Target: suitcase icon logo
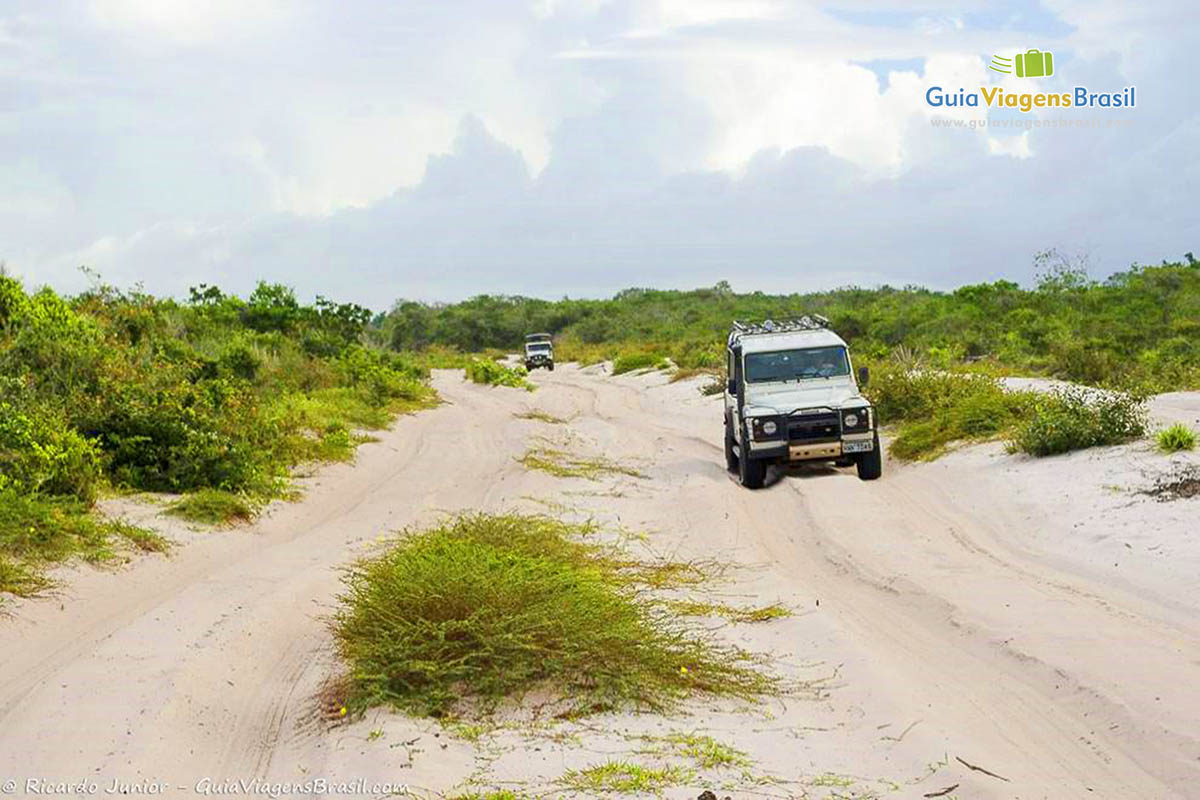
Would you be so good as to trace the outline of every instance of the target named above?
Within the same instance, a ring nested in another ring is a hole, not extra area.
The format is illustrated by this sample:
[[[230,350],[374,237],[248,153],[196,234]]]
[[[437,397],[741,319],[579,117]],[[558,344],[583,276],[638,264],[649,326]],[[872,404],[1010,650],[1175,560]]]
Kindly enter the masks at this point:
[[[1023,53],[1019,53],[1013,58],[994,55],[989,66],[994,71],[1010,74],[1015,73],[1019,77],[1049,77],[1054,73],[1053,54],[1048,51],[1043,52],[1037,49],[1031,49]]]

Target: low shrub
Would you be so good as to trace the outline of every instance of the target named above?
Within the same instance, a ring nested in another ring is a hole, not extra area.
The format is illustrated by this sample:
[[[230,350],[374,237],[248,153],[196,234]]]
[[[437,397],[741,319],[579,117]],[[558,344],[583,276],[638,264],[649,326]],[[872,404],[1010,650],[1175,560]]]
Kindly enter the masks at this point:
[[[1144,401],[1134,396],[1118,392],[1104,392],[1076,387],[1068,387],[1037,397],[1031,410],[1014,429],[1008,449],[1042,457],[1097,446],[1119,444],[1145,435],[1146,415]]]
[[[941,454],[951,442],[963,440],[984,440],[1005,434],[1030,408],[1035,399],[1033,393],[1008,391],[996,380],[986,375],[913,369],[898,364],[882,363],[873,367],[871,381],[866,391],[882,424],[897,423],[897,430],[889,448],[893,456],[904,459],[929,459]]]
[[[640,369],[664,369],[669,367],[669,363],[662,355],[652,352],[620,353],[613,361],[612,374],[617,375]]]
[[[523,388],[532,392],[535,387],[526,380],[527,372],[523,366],[510,367],[490,359],[475,356],[467,365],[465,371],[467,377],[475,383],[516,388]]]
[[[1182,423],[1176,423],[1159,431],[1156,437],[1157,445],[1162,452],[1169,453],[1194,450],[1196,443],[1196,433]]]
[[[776,689],[776,681],[754,669],[754,659],[743,651],[717,643],[705,628],[689,624],[645,597],[641,580],[665,581],[670,569],[647,570],[608,549],[584,541],[593,529],[544,517],[515,515],[465,515],[425,530],[411,531],[382,555],[356,563],[349,572],[333,626],[339,650],[351,669],[348,707],[355,711],[383,703],[419,714],[444,715],[466,698],[487,712],[501,700],[539,686],[554,692],[578,714],[630,706],[662,710],[693,693],[751,698]]]

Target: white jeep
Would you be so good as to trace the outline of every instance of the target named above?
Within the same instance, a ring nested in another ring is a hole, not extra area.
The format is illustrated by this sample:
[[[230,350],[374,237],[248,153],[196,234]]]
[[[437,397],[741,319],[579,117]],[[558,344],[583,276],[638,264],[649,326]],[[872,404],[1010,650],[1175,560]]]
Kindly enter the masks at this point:
[[[524,364],[527,370],[531,371],[538,367],[544,367],[552,372],[554,368],[554,361],[552,340],[550,333],[534,333],[526,336],[524,356]]]
[[[859,479],[872,480],[881,477],[882,465],[875,411],[858,389],[868,381],[868,369],[861,367],[856,381],[845,341],[829,329],[828,320],[816,314],[789,321],[750,324],[734,322],[727,341],[728,380],[724,395],[726,468],[737,472],[741,485],[755,490],[763,485],[768,464],[789,465],[807,461],[832,461],[836,466],[856,466]]]

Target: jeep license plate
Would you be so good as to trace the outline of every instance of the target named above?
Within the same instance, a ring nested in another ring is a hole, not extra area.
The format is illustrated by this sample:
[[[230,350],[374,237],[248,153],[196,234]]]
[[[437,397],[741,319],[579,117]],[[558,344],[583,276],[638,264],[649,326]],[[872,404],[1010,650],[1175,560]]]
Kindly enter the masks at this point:
[[[863,440],[861,441],[843,441],[842,447],[843,453],[851,453],[871,451],[873,448],[873,442],[870,440]]]

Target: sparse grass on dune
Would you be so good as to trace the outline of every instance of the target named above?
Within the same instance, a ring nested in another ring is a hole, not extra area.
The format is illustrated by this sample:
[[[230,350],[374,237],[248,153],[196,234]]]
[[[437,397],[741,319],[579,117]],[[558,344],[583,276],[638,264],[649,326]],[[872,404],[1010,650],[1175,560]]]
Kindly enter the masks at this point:
[[[536,687],[557,697],[572,716],[619,708],[668,709],[693,694],[751,699],[781,690],[777,679],[761,671],[757,657],[717,641],[714,634],[662,609],[646,593],[653,586],[678,586],[668,570],[643,571],[623,553],[588,541],[595,529],[540,516],[480,514],[458,517],[428,529],[412,531],[381,556],[357,563],[349,572],[333,626],[339,652],[350,668],[347,704],[354,711],[385,704],[418,714],[484,711]]]
[[[638,470],[603,457],[584,458],[553,447],[540,446],[528,449],[518,461],[529,469],[545,472],[556,477],[565,478],[577,477],[592,480],[599,480],[602,476],[616,474],[645,479],[646,475]]]
[[[550,424],[565,424],[568,420],[538,409],[533,409],[523,412],[514,414],[515,418],[538,421]]]
[[[626,760],[611,760],[579,770],[569,770],[560,781],[570,790],[611,793],[634,794],[642,796],[659,794],[665,789],[683,785],[695,779],[696,772],[689,768],[673,765],[657,767],[644,766]]]
[[[167,513],[194,522],[212,525],[229,525],[239,522],[250,522],[259,510],[257,504],[243,495],[218,489],[204,489],[184,496],[167,507]]]
[[[725,604],[690,600],[667,601],[665,605],[673,611],[686,616],[709,617],[720,617],[736,623],[752,623],[763,622],[792,616],[791,610],[779,603],[756,607],[733,606]]]
[[[119,559],[121,543],[143,551],[164,552],[168,547],[166,540],[151,532],[119,520],[106,520],[90,512],[90,505],[73,498],[49,497],[23,494],[11,489],[0,490],[0,591],[27,597],[49,588],[53,582],[44,576],[45,567],[78,558],[97,565]]]
[[[675,754],[692,759],[700,769],[711,769],[750,766],[751,760],[745,752],[705,735],[692,733],[671,733],[662,738]]]
[[[703,376],[713,376],[717,374],[718,370],[710,368],[684,367],[686,368],[679,368],[673,371],[670,378],[670,382],[674,383],[693,378]]]

